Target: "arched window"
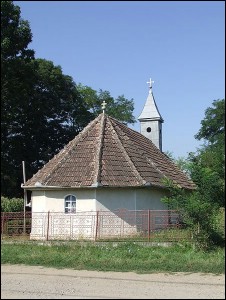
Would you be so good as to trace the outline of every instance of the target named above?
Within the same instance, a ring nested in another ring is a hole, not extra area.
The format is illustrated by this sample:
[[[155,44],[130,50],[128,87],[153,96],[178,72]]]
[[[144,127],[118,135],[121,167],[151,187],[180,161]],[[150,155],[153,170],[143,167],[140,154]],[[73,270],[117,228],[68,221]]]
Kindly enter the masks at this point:
[[[65,198],[65,213],[75,213],[76,211],[76,197],[73,195],[67,195]]]

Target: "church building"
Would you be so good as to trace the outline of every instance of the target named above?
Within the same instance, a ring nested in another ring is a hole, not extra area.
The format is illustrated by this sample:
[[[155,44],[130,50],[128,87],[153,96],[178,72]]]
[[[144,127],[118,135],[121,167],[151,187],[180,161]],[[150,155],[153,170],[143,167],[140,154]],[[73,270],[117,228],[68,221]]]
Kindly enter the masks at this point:
[[[148,97],[139,118],[141,129],[141,133],[129,128],[118,120],[106,114],[103,104],[103,112],[92,121],[71,141],[40,170],[21,187],[32,192],[31,200],[32,206],[32,217],[37,219],[40,213],[54,212],[61,213],[61,220],[73,215],[75,218],[82,214],[92,215],[99,211],[112,212],[122,209],[135,211],[142,210],[167,210],[166,206],[161,200],[167,193],[163,180],[168,177],[182,188],[189,190],[194,189],[194,184],[162,151],[162,127],[163,119],[158,110],[152,91],[152,83],[150,79]],[[32,227],[31,238],[44,238],[43,228],[34,225]],[[52,232],[53,239],[58,234],[61,221]],[[73,237],[77,238],[78,231],[74,231]],[[92,234],[88,231],[87,235]],[[38,224],[38,221],[32,223]]]

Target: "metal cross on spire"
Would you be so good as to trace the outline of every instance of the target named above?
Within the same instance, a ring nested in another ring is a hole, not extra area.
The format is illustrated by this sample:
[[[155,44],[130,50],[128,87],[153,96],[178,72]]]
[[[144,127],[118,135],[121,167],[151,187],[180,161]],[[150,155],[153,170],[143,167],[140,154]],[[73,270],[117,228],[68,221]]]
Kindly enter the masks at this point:
[[[151,77],[149,82],[147,82],[149,85],[150,90],[152,87],[152,83],[153,83],[155,82],[151,80]]]
[[[106,100],[104,100],[101,105],[103,110],[103,114],[105,111],[105,110],[107,103],[104,101]]]

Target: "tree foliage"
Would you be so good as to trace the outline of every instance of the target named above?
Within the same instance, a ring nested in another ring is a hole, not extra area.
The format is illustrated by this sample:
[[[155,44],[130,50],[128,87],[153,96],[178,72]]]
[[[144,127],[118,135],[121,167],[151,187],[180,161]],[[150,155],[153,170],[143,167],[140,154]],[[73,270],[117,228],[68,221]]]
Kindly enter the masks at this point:
[[[170,181],[165,181],[165,184],[169,191],[169,195],[162,200],[171,207],[179,210],[186,224],[193,228],[198,242],[202,241],[204,245],[208,245],[219,244],[223,242],[223,232],[222,227],[218,223],[218,217],[220,209],[225,206],[224,162],[225,155],[224,140],[225,129],[224,122],[224,100],[213,101],[213,107],[208,108],[205,112],[205,118],[201,122],[201,127],[195,138],[204,140],[203,146],[194,153],[190,153],[186,159],[181,158],[175,161],[179,167],[186,172],[196,185],[197,188],[192,192],[189,193],[176,186]],[[198,225],[199,230],[196,229]]]
[[[215,201],[225,208],[225,99],[221,99],[217,100],[213,100],[212,107],[208,107],[205,112],[205,118],[201,122],[201,127],[199,131],[195,136],[195,138],[200,140],[203,139],[204,141],[203,147],[198,150],[196,155],[191,154],[190,159],[201,166],[207,169],[214,174],[215,178],[215,183],[218,187],[218,191],[215,196]]]
[[[92,118],[91,114],[86,110],[78,93],[76,86],[71,77],[63,74],[60,66],[56,66],[50,61],[42,59],[35,59],[33,50],[28,49],[28,44],[32,41],[32,36],[28,21],[21,20],[20,13],[20,8],[11,1],[3,1],[1,4],[1,46],[2,50],[1,59],[1,138],[2,145],[1,150],[1,186],[2,194],[9,197],[21,197],[23,192],[20,186],[23,178],[22,171],[22,161],[26,161],[26,174],[28,179],[34,173],[79,132],[83,129]]]
[[[33,78],[33,72],[29,64],[34,58],[34,51],[28,48],[28,44],[32,41],[32,36],[28,22],[21,19],[20,16],[20,8],[14,5],[12,1],[2,1],[1,4],[1,81],[1,160],[1,181],[2,193],[6,195],[10,195],[10,191],[14,192],[18,187],[15,179],[17,171],[13,159],[10,155],[10,152],[14,145],[10,143],[9,139],[13,136],[18,136],[17,132],[12,132],[12,128],[21,113],[20,105],[26,94],[27,83]],[[12,192],[11,196],[15,196]]]
[[[217,172],[222,183],[222,187],[224,185],[225,177],[225,116],[225,99],[220,99],[218,100],[214,100],[211,107],[207,108],[205,112],[205,118],[201,122],[201,127],[198,133],[195,135],[196,139],[204,141],[203,147],[199,149],[198,154],[196,159],[198,159],[200,164],[201,164],[205,167],[208,167],[215,172]]]
[[[168,205],[169,209],[176,209],[179,213],[181,222],[192,230],[194,241],[199,248],[210,248],[213,246],[220,246],[224,245],[224,224],[221,222],[223,213],[218,204],[214,202],[212,197],[214,193],[214,188],[212,191],[211,187],[206,191],[205,189],[208,185],[214,179],[210,173],[205,173],[200,167],[196,168],[196,172],[201,173],[200,175],[201,180],[196,182],[197,186],[197,189],[193,191],[186,191],[175,184],[170,180],[165,179],[164,181],[168,191],[168,196],[163,197],[162,201]]]
[[[110,94],[110,92],[100,89],[98,92],[87,86],[83,86],[80,82],[77,87],[78,91],[81,95],[82,99],[85,103],[87,109],[92,113],[94,117],[98,116],[102,111],[101,105],[104,101],[107,103],[105,111],[109,115],[117,119],[125,124],[134,124],[136,121],[132,113],[134,109],[134,103],[133,99],[129,100],[124,97],[124,95],[118,96],[115,100]]]
[[[195,138],[199,140],[203,139],[207,142],[209,146],[213,145],[218,144],[222,145],[225,139],[225,99],[220,99],[218,100],[214,100],[212,104],[212,107],[208,107],[205,112],[205,117],[201,122],[201,127],[199,131],[195,136]]]
[[[22,181],[22,169],[21,164],[23,160],[26,162],[26,172],[27,178],[29,178],[61,149],[83,129],[91,119],[92,115],[88,112],[82,104],[82,101],[76,89],[76,86],[71,77],[63,74],[60,67],[55,65],[50,61],[42,59],[36,59],[29,64],[33,72],[32,80],[29,81],[25,80],[20,83],[21,91],[17,97],[17,101],[13,101],[11,107],[13,112],[10,118],[10,122],[5,121],[6,127],[5,134],[2,138],[3,150],[3,164],[6,168],[2,169],[4,173],[2,185],[3,191],[9,196],[20,196],[16,192]],[[10,186],[10,194],[5,188]],[[16,184],[13,190],[12,183]]]
[[[20,14],[20,10],[19,6],[13,4],[13,1],[2,1],[1,4],[1,58],[3,62],[9,61],[11,64],[12,59],[16,59],[21,58],[30,60],[34,55],[34,51],[27,48],[29,43],[32,41],[32,36],[30,28],[28,21],[21,19]]]
[[[56,66],[50,61],[43,59],[35,59],[33,50],[27,47],[32,40],[32,36],[28,21],[23,20],[20,16],[20,8],[11,1],[1,1],[1,8],[1,88],[1,139],[2,143],[1,152],[1,187],[2,195],[9,197],[21,197],[23,193],[21,185],[23,179],[22,168],[22,161],[26,162],[26,177],[29,178],[71,140],[93,119],[101,112],[101,103],[105,100],[108,104],[107,111],[113,116],[126,123],[134,123],[133,110],[133,100],[128,100],[122,95],[115,100],[107,91],[96,91],[88,87],[77,86],[71,76],[64,75],[60,66]]]

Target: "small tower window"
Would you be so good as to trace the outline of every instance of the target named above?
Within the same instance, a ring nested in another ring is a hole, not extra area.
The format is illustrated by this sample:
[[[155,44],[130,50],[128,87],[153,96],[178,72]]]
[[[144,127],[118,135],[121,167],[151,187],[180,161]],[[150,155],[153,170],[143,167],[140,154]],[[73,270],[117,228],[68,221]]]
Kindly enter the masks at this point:
[[[151,127],[148,127],[147,130],[148,133],[151,132]]]
[[[65,213],[75,213],[76,211],[76,197],[73,195],[67,195],[65,198]]]

